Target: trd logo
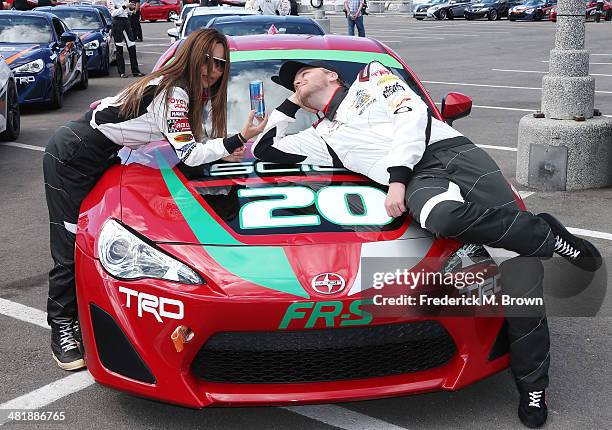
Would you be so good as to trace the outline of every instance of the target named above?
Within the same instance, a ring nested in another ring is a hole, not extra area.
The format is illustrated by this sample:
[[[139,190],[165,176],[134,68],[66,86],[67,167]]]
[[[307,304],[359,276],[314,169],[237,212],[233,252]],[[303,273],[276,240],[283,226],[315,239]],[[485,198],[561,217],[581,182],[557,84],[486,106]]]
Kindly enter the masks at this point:
[[[287,309],[279,326],[279,329],[287,329],[291,324],[293,328],[313,328],[319,319],[323,320],[325,327],[341,327],[363,325],[369,324],[373,320],[373,315],[365,310],[361,309],[361,305],[368,305],[373,303],[371,299],[365,300],[358,300],[348,303],[340,301],[308,302],[300,302],[292,303]],[[343,308],[347,305],[348,309]]]
[[[35,78],[32,76],[23,76],[19,77],[15,77],[16,81],[20,84],[26,84],[35,82]]]
[[[126,294],[126,308],[131,308],[131,296],[135,297],[137,302],[137,313],[138,317],[142,317],[143,312],[147,312],[152,314],[156,318],[159,323],[163,322],[162,317],[180,320],[184,318],[184,306],[182,302],[178,300],[161,297],[159,297],[120,286],[118,292]]]

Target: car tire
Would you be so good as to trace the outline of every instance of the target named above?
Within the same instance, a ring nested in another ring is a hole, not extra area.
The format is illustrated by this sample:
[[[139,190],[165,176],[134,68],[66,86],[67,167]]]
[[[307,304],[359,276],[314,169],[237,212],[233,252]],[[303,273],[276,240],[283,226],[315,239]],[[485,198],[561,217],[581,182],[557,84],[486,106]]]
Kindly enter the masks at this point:
[[[104,63],[100,72],[102,76],[108,76],[110,73],[110,53],[108,49],[106,49]]]
[[[449,20],[453,20],[454,18],[453,12],[450,9],[447,14],[447,19]]]
[[[63,81],[61,71],[61,66],[56,65],[55,71],[55,75],[54,84],[52,88],[52,96],[50,104],[51,108],[56,109],[60,109],[63,105],[64,94],[63,85]]]
[[[422,18],[417,18],[415,19],[421,21],[425,18],[420,17]]]
[[[514,18],[508,18],[508,20],[512,22],[516,21],[516,19]]]
[[[81,74],[79,83],[76,85],[76,89],[80,90],[84,90],[88,88],[88,72],[87,68],[85,64],[85,54],[83,51],[83,54],[81,58]]]
[[[605,17],[605,21],[612,21],[612,9],[609,9],[606,14]]]
[[[468,15],[464,15],[465,19],[468,20],[473,20],[473,19],[472,17]]]
[[[441,9],[443,10],[440,10],[437,16],[437,19],[440,20],[445,20],[447,17],[447,11],[445,9]]]
[[[543,15],[542,11],[537,11],[534,15],[534,21],[540,21],[542,19]]]
[[[496,10],[494,9],[493,9],[489,12],[488,16],[488,20],[493,21],[498,19],[498,14]]]
[[[172,22],[172,18],[170,17],[175,17],[175,19],[178,19],[178,16],[175,11],[170,11],[167,18],[167,22]]]
[[[0,140],[7,141],[13,141],[19,137],[20,131],[20,115],[19,102],[16,88],[13,81],[9,81],[7,93],[7,104],[6,127],[5,131],[0,134]]]
[[[155,19],[151,19],[150,21],[149,19],[149,22],[154,23],[158,20]]]

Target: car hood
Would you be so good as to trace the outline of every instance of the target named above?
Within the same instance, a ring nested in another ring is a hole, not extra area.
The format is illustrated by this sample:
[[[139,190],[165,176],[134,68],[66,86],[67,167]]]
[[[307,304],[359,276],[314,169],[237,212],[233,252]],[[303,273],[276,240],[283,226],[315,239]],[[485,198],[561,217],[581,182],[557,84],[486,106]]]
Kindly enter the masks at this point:
[[[84,43],[86,43],[93,40],[99,39],[103,38],[102,37],[100,30],[71,30],[79,36],[80,40]]]
[[[38,44],[12,44],[2,43],[0,46],[0,53],[5,59],[8,65],[12,68],[40,58],[48,48]]]
[[[363,177],[344,170],[324,170],[315,166],[280,165],[257,162],[248,157],[241,163],[217,163],[193,168],[177,167],[174,152],[166,143],[149,152],[132,151],[121,176],[121,221],[179,260],[189,264],[204,276],[210,289],[221,295],[236,297],[327,297],[314,290],[315,282],[329,273],[330,279],[339,276],[347,288],[331,297],[358,297],[363,292],[372,293],[371,283],[367,280],[374,264],[392,264],[400,259],[407,270],[424,263],[424,257],[440,257],[441,262],[461,246],[457,242],[434,238],[407,215],[383,226],[361,226],[341,225],[338,209],[349,209],[363,215],[376,208],[370,208],[351,197],[321,198],[332,187],[338,187],[333,192],[351,187],[354,194],[367,189],[374,195],[384,188]],[[278,194],[261,197],[266,191],[287,191],[283,199]],[[285,225],[263,227],[271,217]],[[262,211],[253,211],[253,204],[259,205],[263,202]],[[254,191],[259,194],[258,199],[244,195]],[[303,222],[296,222],[296,217],[302,217]],[[315,223],[311,216],[319,216]],[[286,208],[278,209],[279,202]]]

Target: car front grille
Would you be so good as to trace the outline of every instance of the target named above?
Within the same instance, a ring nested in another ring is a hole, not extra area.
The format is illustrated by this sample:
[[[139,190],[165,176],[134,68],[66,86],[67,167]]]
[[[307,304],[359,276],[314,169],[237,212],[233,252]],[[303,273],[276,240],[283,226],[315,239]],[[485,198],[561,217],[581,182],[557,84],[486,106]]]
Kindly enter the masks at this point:
[[[447,331],[437,321],[420,321],[414,322],[354,328],[350,328],[265,332],[223,332],[213,335],[196,355],[191,367],[192,373],[199,378],[212,382],[257,384],[319,382],[391,376],[437,368],[449,362],[456,353],[456,346]]]

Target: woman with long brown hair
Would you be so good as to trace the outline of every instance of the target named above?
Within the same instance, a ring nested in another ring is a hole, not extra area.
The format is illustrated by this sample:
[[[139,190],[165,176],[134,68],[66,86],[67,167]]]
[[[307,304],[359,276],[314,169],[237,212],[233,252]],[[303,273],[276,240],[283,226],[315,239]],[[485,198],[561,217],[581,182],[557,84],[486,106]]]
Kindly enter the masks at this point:
[[[51,344],[54,359],[63,370],[75,370],[85,366],[80,346],[80,331],[78,326],[74,270],[74,254],[76,225],[81,203],[123,146],[136,148],[154,141],[167,140],[174,149],[180,161],[191,167],[223,159],[236,162],[242,158],[245,143],[262,131],[266,121],[265,117],[254,124],[255,110],[250,113],[241,132],[227,138],[227,88],[229,73],[229,50],[225,36],[213,29],[204,29],[193,32],[185,41],[172,62],[129,86],[117,96],[105,98],[78,120],[69,122],[57,130],[47,145],[43,162],[46,196],[50,220],[50,244],[54,265],[49,274],[48,321],[52,329]]]

